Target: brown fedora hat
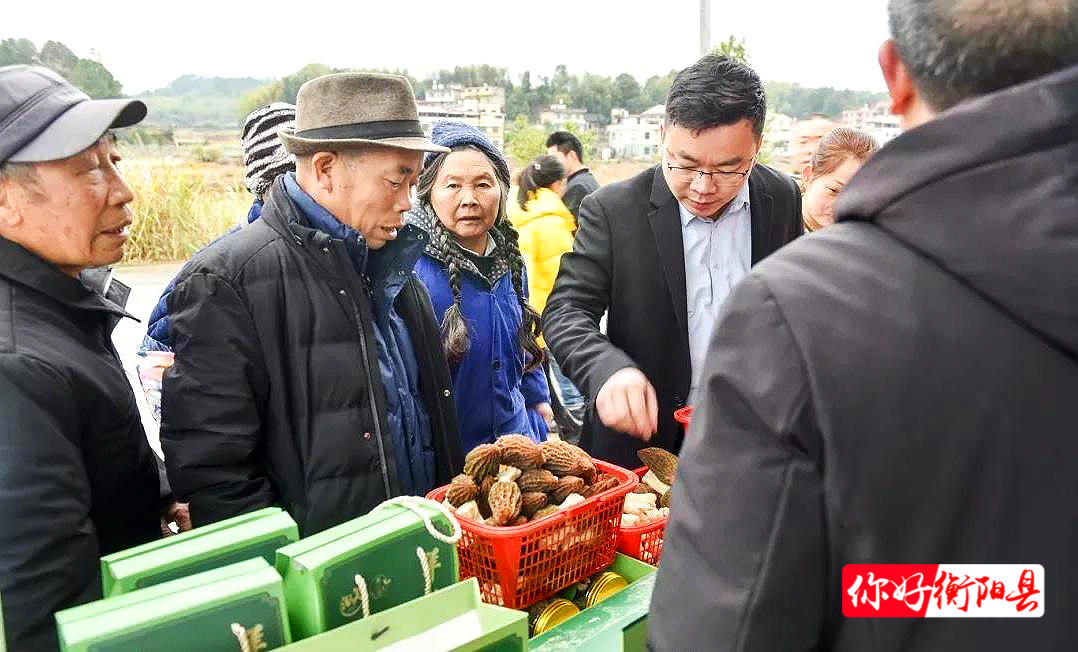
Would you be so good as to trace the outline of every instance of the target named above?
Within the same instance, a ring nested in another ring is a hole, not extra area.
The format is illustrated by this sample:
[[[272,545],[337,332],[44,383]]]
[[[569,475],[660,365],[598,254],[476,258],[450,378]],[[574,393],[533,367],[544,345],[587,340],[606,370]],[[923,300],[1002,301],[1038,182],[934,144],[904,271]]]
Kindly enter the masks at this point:
[[[280,130],[279,135],[286,149],[295,155],[307,155],[322,151],[338,151],[369,145],[377,145],[429,152],[449,152],[447,148],[436,145],[426,138],[419,123],[416,101],[410,83],[402,76],[371,73],[336,73],[315,78],[303,84],[298,91],[295,126]]]

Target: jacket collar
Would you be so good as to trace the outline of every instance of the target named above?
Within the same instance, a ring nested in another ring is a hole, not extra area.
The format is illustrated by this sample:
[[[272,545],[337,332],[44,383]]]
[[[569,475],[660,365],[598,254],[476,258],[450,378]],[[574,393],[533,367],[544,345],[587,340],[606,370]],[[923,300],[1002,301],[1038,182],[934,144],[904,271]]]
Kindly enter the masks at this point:
[[[743,183],[735,196],[723,210],[716,216],[712,220],[718,221],[729,215],[746,208],[751,209],[751,205],[749,187],[749,183]],[[681,221],[683,227],[687,226],[693,219],[701,219],[694,215],[683,205],[678,202]]]
[[[680,206],[666,182],[661,165],[653,167],[653,180],[649,199],[651,206],[648,217],[672,301],[685,356],[688,360],[688,343],[687,304],[684,247]],[[751,257],[753,265],[764,257],[765,253],[776,249],[771,243],[775,240],[772,195],[764,191],[764,185],[758,163],[750,174],[746,187],[750,213],[751,245]],[[745,193],[743,188],[738,197]]]
[[[871,222],[894,239],[981,296],[1020,325],[1078,361],[1078,274],[1074,273],[1078,239],[1075,223],[1075,163],[1078,159],[1078,70],[1076,66],[960,104],[929,122],[898,136],[870,158],[843,191],[837,206],[839,229],[847,222]]]
[[[683,358],[687,361],[689,357],[688,336],[686,280],[684,257],[684,244],[681,221],[679,215],[679,205],[667,184],[660,165],[653,168],[653,180],[650,198],[651,209],[648,214],[648,219],[655,241],[660,263],[663,270],[678,326],[677,330],[681,341]]]
[[[294,244],[305,249],[312,249],[315,260],[332,274],[339,274],[339,270],[328,266],[325,256],[317,252],[334,240],[344,240],[351,256],[353,251],[362,251],[363,263],[360,268],[371,275],[373,281],[389,278],[393,275],[405,276],[413,269],[429,239],[423,229],[407,224],[398,233],[398,237],[378,250],[369,250],[361,234],[338,221],[296,184],[298,191],[313,204],[313,212],[322,214],[321,221],[331,220],[339,229],[328,223],[327,229],[314,228],[308,223],[310,219],[286,184],[290,175],[281,175],[267,192],[261,218],[268,226]],[[352,245],[348,245],[347,237],[351,237]]]
[[[357,230],[341,222],[300,187],[293,171],[283,175],[283,184],[289,198],[310,227],[332,238],[343,242],[350,258],[359,274],[366,273],[366,268],[369,250],[363,237]]]
[[[364,242],[362,235],[356,230],[341,222],[315,200],[299,185],[294,172],[287,172],[283,177],[284,186],[287,191],[289,197],[306,219],[310,227],[320,230],[337,239]]]
[[[679,205],[667,184],[660,164],[653,168],[653,181],[649,200],[653,209],[653,217],[658,210],[668,215],[675,223],[674,227],[660,223],[662,220],[653,220],[653,229],[659,242],[660,256],[673,257],[668,263],[664,262],[664,267],[668,269],[668,274],[678,275],[675,269],[680,267],[680,286],[684,289],[684,270],[683,247],[680,231],[680,216]],[[754,265],[776,248],[776,224],[773,218],[774,204],[772,195],[766,191],[761,170],[762,164],[757,163],[750,174],[747,187],[750,216],[751,242],[751,260]],[[674,231],[677,232],[675,245]],[[665,234],[660,234],[657,230],[662,230]],[[674,293],[675,301],[679,295]]]
[[[392,288],[394,279],[405,279],[409,277],[423,253],[428,241],[428,235],[420,228],[411,224],[406,224],[399,231],[396,239],[388,242],[380,249],[370,251],[368,269],[373,281],[378,285],[388,284]]]
[[[0,275],[33,291],[43,294],[72,309],[105,313],[117,317],[125,317],[137,320],[118,305],[107,299],[98,291],[90,289],[85,280],[73,278],[61,272],[58,268],[16,243],[0,236]]]
[[[590,175],[590,169],[587,167],[582,167],[567,177],[566,183],[572,182],[577,177],[586,175]]]

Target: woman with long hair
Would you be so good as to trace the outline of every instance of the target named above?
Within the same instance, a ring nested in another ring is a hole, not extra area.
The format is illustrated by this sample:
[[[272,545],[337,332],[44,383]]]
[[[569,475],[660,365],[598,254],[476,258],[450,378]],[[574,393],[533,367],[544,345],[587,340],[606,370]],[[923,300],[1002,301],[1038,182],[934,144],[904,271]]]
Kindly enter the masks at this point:
[[[436,317],[441,318],[443,342],[453,378],[464,451],[504,434],[523,433],[538,441],[546,438],[547,424],[552,418],[546,382],[542,370],[543,353],[539,343],[539,315],[528,303],[526,268],[518,244],[518,233],[506,216],[510,173],[504,157],[484,134],[472,126],[444,121],[435,125],[431,138],[435,143],[450,148],[451,152],[429,155],[417,186],[417,203],[408,220],[427,229],[431,239],[415,269],[430,291]]]

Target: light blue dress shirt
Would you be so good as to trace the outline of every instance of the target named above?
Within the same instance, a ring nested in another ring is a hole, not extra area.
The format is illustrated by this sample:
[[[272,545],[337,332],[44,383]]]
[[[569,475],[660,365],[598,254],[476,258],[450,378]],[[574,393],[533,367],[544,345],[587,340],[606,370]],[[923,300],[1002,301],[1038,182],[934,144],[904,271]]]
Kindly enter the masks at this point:
[[[695,216],[679,202],[684,250],[689,347],[691,366],[691,383],[687,404],[693,405],[698,384],[698,378],[721,307],[733,288],[749,271],[751,264],[751,220],[749,190],[747,180],[726,209],[714,219],[706,219]]]

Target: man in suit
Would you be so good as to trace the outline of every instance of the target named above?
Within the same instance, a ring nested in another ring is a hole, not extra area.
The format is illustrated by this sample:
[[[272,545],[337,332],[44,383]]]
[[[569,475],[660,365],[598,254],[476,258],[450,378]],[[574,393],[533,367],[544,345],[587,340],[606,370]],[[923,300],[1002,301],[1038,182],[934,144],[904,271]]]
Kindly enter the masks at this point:
[[[547,343],[571,380],[595,400],[585,422],[581,443],[596,457],[626,466],[639,465],[635,452],[643,446],[658,446],[677,453],[683,438],[672,412],[692,402],[695,383],[721,305],[733,287],[753,265],[801,233],[800,193],[792,179],[757,162],[765,116],[765,96],[759,77],[750,68],[727,57],[708,55],[678,74],[669,91],[662,131],[662,163],[630,179],[607,186],[586,197],[581,206],[574,250],[563,257],[560,272],[544,313],[543,328]],[[607,334],[600,332],[599,319],[608,310]]]

